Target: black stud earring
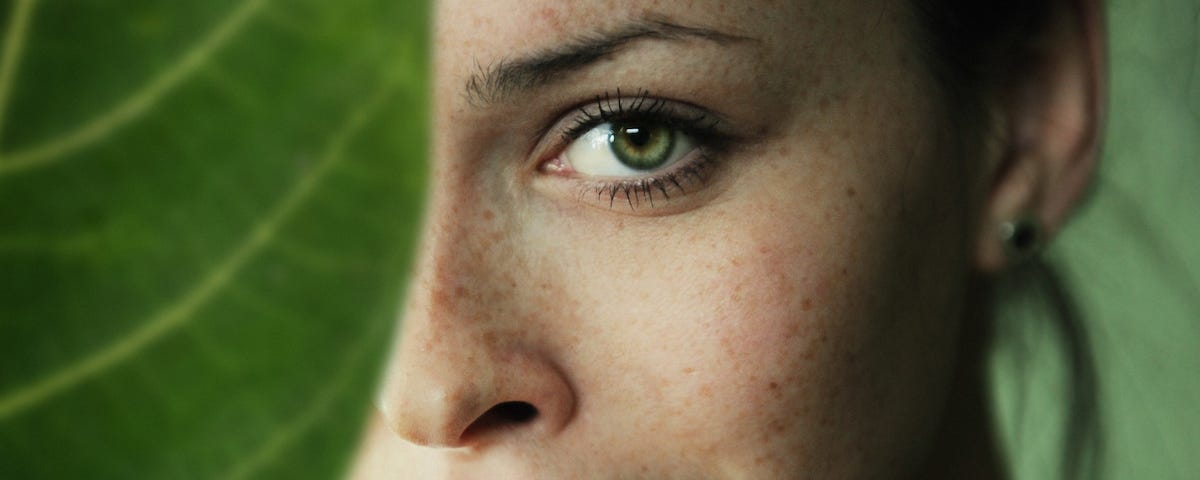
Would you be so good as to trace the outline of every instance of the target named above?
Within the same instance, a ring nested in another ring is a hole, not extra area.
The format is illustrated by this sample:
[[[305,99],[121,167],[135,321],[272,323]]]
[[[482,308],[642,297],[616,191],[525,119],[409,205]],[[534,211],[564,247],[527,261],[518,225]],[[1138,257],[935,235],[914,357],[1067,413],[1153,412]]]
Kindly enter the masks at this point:
[[[1004,242],[1005,248],[1011,258],[1017,261],[1024,261],[1036,255],[1042,246],[1042,230],[1039,222],[1031,217],[1025,216],[1016,219],[1004,222],[1000,226],[1000,239]]]

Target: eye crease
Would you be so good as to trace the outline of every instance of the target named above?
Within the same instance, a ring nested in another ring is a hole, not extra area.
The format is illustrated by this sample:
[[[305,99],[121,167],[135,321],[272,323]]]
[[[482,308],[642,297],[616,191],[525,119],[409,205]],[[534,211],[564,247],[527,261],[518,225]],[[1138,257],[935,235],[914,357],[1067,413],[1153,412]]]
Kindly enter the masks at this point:
[[[642,91],[631,97],[622,96],[619,90],[615,96],[607,94],[573,111],[558,123],[566,125],[561,134],[563,145],[554,158],[541,165],[541,172],[558,174],[580,183],[582,187],[580,199],[590,201],[589,194],[594,194],[595,200],[612,208],[620,199],[635,211],[644,204],[654,208],[657,201],[665,201],[701,188],[708,178],[707,171],[715,162],[715,156],[729,138],[718,130],[719,119],[700,107],[650,96],[648,92]]]

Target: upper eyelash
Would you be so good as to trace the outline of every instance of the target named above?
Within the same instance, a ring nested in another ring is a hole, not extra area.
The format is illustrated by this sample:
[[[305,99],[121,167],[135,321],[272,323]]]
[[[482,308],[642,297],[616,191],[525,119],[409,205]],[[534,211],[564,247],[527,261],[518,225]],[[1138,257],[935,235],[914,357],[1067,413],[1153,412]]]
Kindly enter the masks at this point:
[[[671,128],[677,129],[695,137],[702,142],[717,143],[724,137],[716,130],[721,120],[699,110],[693,115],[685,115],[678,111],[668,100],[652,97],[648,90],[639,90],[633,97],[625,97],[618,88],[614,94],[607,92],[601,96],[597,95],[592,102],[576,108],[580,115],[571,124],[564,128],[561,134],[564,141],[570,141],[578,138],[595,126],[616,120],[649,120]]]

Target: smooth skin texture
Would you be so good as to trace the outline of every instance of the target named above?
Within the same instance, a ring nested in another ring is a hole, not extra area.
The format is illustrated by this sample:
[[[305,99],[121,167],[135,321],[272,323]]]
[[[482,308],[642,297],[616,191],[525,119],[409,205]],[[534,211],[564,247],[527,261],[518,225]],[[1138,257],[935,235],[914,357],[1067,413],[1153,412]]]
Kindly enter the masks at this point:
[[[617,1],[444,0],[435,9],[433,168],[430,202],[419,259],[371,427],[351,475],[357,478],[482,479],[918,478],[1003,476],[991,443],[978,367],[979,325],[986,322],[986,279],[1006,267],[995,227],[1018,214],[1034,215],[1053,233],[1085,189],[1094,157],[1102,52],[1095,5],[1086,1],[1062,10],[1045,63],[1030,69],[1027,94],[995,101],[996,134],[965,152],[954,139],[963,125],[952,114],[915,38],[919,25],[907,2]],[[692,134],[700,150],[675,162],[674,169],[698,162],[692,173],[630,192],[572,170],[562,126],[576,124],[583,111],[612,105],[632,109],[638,98],[662,100],[681,116],[719,120],[720,143]],[[610,47],[538,63],[580,44]],[[516,411],[508,402],[521,402],[537,411]]]

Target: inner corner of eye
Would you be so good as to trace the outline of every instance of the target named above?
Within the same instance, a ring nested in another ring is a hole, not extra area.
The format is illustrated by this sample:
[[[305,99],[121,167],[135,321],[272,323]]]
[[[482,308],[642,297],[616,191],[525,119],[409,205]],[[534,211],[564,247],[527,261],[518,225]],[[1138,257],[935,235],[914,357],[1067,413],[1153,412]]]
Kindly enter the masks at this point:
[[[563,175],[571,172],[572,170],[569,164],[565,158],[566,152],[561,152],[553,158],[542,163],[538,168],[541,173]]]

